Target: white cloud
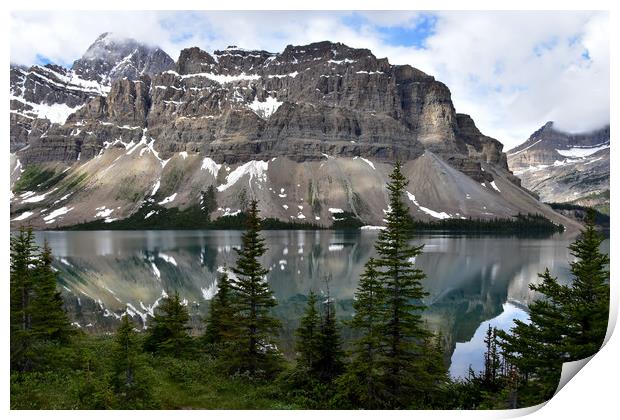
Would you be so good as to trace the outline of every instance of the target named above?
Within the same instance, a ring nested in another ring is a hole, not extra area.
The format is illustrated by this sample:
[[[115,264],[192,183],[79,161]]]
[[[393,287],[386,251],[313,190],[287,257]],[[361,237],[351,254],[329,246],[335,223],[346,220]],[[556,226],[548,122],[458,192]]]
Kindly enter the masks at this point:
[[[22,64],[34,64],[38,53],[56,62],[69,64],[80,56],[100,33],[110,31],[160,46],[176,60],[181,49],[190,46],[198,46],[208,51],[232,45],[280,52],[287,44],[302,44],[325,40],[339,41],[354,47],[369,48],[378,57],[388,57],[393,64],[410,64],[436,77],[450,87],[457,112],[470,113],[483,133],[501,140],[508,149],[521,142],[548,120],[555,120],[560,127],[569,131],[581,131],[595,128],[609,122],[609,18],[606,12],[438,12],[433,34],[425,40],[425,49],[389,44],[384,28],[412,28],[422,16],[416,12],[361,12],[355,16],[345,12],[271,12],[267,11],[245,12],[59,12],[13,12],[11,22],[11,61]],[[344,25],[352,17],[356,17],[356,24]],[[589,60],[581,57],[587,49]]]
[[[154,44],[159,44],[165,42],[169,35],[159,24],[159,15],[155,12],[108,12],[39,11],[35,12],[12,12],[11,17],[10,41],[11,45],[11,61],[20,64],[31,64],[36,62],[37,54],[44,56],[54,62],[70,64],[84,53],[88,47],[101,33],[109,31],[136,38]]]
[[[385,52],[394,63],[410,63],[444,82],[450,87],[457,112],[470,113],[484,134],[499,138],[509,149],[525,140],[532,132],[549,120],[554,120],[560,128],[570,131],[584,131],[597,128],[609,122],[609,22],[607,13],[573,12],[441,12],[439,16],[435,34],[426,40],[428,49],[386,48]],[[587,49],[590,61],[581,56]]]

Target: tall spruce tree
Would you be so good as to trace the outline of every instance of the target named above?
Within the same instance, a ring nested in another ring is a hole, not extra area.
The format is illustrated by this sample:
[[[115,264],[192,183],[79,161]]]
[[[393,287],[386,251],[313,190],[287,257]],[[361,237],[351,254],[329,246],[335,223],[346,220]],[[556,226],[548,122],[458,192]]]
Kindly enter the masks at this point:
[[[118,408],[128,408],[135,409],[148,407],[151,392],[149,384],[142,376],[143,364],[141,360],[141,351],[138,339],[137,334],[134,330],[134,326],[126,313],[122,318],[120,325],[114,337],[114,345],[111,357],[112,365],[112,374],[110,381],[118,402]]]
[[[281,324],[271,313],[271,309],[276,306],[277,302],[266,279],[266,275],[269,271],[262,266],[259,260],[266,251],[264,240],[260,234],[261,228],[257,203],[254,199],[250,204],[247,214],[247,228],[242,237],[242,247],[235,250],[238,254],[236,265],[232,270],[237,277],[236,281],[231,285],[235,293],[236,320],[240,330],[235,351],[231,356],[231,369],[235,371],[248,372],[253,376],[262,375],[270,376],[280,369],[281,356],[273,340],[278,333]]]
[[[386,216],[386,228],[380,232],[375,247],[378,254],[375,267],[384,286],[385,294],[385,309],[381,329],[384,335],[385,345],[384,356],[381,361],[386,389],[385,401],[388,407],[412,407],[421,399],[430,385],[417,379],[424,376],[421,371],[425,368],[421,362],[424,351],[424,341],[430,337],[430,332],[425,329],[421,319],[421,312],[425,307],[421,300],[428,294],[424,291],[421,281],[425,276],[421,270],[415,267],[415,257],[421,254],[423,246],[412,246],[409,242],[412,238],[411,223],[408,208],[402,199],[408,182],[402,172],[401,164],[397,161],[387,186],[389,194],[389,209]]]
[[[321,346],[321,317],[317,307],[317,296],[315,292],[311,290],[309,294],[307,304],[304,314],[300,320],[300,325],[296,331],[296,350],[299,356],[297,360],[298,366],[307,372],[314,372],[317,368],[318,362],[320,358]]]
[[[32,367],[32,345],[33,341],[32,324],[32,301],[34,293],[36,253],[38,249],[35,243],[34,235],[31,228],[21,228],[17,234],[11,236],[10,243],[10,317],[11,351],[11,369],[23,371]]]
[[[606,332],[609,307],[609,256],[599,251],[603,237],[595,230],[593,217],[590,212],[586,221],[586,226],[579,237],[569,248],[576,261],[571,262],[572,283],[566,286],[558,283],[557,278],[551,276],[548,269],[538,276],[543,280],[539,285],[530,285],[531,289],[542,294],[542,298],[529,305],[530,324],[515,320],[515,326],[508,332],[499,331],[498,335],[508,363],[516,368],[521,378],[520,386],[515,390],[513,400],[520,406],[536,404],[547,400],[553,396],[559,381],[562,363],[591,356],[600,348]]]
[[[168,295],[162,299],[161,304],[157,307],[155,315],[147,331],[147,336],[143,346],[145,350],[153,353],[178,357],[186,355],[192,344],[188,331],[191,328],[187,325],[189,321],[189,316],[187,308],[182,303],[179,295],[176,291],[172,296]]]
[[[522,380],[521,386],[517,390],[519,397],[518,406],[538,404],[552,397],[558,385],[562,363],[567,360],[561,349],[563,338],[566,332],[566,321],[563,308],[563,304],[567,298],[568,288],[559,284],[556,278],[552,277],[548,269],[538,276],[543,280],[537,285],[531,284],[529,288],[540,293],[545,297],[535,301],[529,305],[529,323],[514,319],[514,324],[509,333],[502,331],[497,332],[506,360],[517,369]]]
[[[34,273],[35,280],[33,288],[34,295],[32,299],[32,308],[31,312],[32,320],[32,331],[38,339],[51,340],[65,343],[74,332],[64,309],[63,301],[60,293],[57,289],[57,276],[52,267],[52,256],[51,249],[46,241],[42,251],[39,256]]]
[[[344,366],[343,361],[343,352],[341,348],[340,337],[337,325],[335,307],[329,288],[329,279],[326,282],[327,293],[323,305],[323,310],[322,319],[319,337],[319,348],[316,372],[320,381],[328,383],[341,374]]]
[[[591,356],[597,352],[602,345],[607,329],[610,297],[609,280],[609,256],[600,251],[600,246],[604,239],[602,235],[597,232],[594,224],[595,216],[594,211],[589,211],[586,221],[586,226],[577,240],[569,246],[571,254],[575,259],[570,265],[573,279],[570,289],[570,299],[567,299],[565,306],[568,327],[563,349],[568,356],[569,360],[579,360]]]
[[[339,382],[341,390],[355,406],[368,409],[377,409],[384,406],[384,400],[380,358],[382,357],[384,346],[383,332],[381,328],[385,311],[385,299],[383,285],[379,278],[379,274],[375,267],[376,262],[374,258],[370,258],[360,279],[353,304],[355,313],[349,324],[359,337],[354,341],[351,353],[351,360],[343,377]]]
[[[221,276],[218,282],[218,291],[211,301],[209,311],[209,315],[206,321],[206,327],[203,339],[208,344],[214,345],[216,352],[230,346],[234,343],[234,339],[238,334],[238,327],[235,319],[234,294],[228,274],[225,271]]]
[[[42,251],[36,246],[32,229],[21,228],[18,234],[11,237],[10,322],[11,326],[11,368],[17,370],[27,370],[33,368],[35,364],[45,359],[45,352],[39,344],[43,344],[48,341],[66,342],[73,332],[68,319],[64,311],[62,298],[57,289],[57,277],[52,267],[52,257],[51,250],[46,242]]]

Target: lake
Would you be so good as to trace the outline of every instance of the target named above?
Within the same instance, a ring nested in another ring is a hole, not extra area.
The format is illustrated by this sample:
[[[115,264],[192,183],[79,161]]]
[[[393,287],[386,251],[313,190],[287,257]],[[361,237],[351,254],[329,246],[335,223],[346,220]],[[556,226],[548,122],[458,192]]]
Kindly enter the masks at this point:
[[[236,261],[235,247],[241,246],[241,231],[58,231],[36,232],[40,245],[46,239],[52,248],[67,309],[73,322],[84,330],[101,333],[114,331],[121,314],[126,311],[139,323],[147,323],[162,295],[177,290],[189,309],[195,334],[202,329],[201,319],[206,313],[209,301],[217,291],[217,277]],[[470,365],[479,371],[483,364],[483,337],[488,325],[509,329],[514,318],[527,319],[526,307],[536,296],[528,287],[546,267],[563,282],[569,282],[569,252],[567,248],[572,239],[562,235],[545,238],[527,238],[438,234],[420,234],[412,243],[426,245],[415,263],[427,274],[423,284],[428,293],[424,318],[429,328],[442,334],[452,377],[466,376]],[[283,322],[279,346],[289,357],[293,351],[294,331],[310,290],[325,294],[328,287],[336,303],[337,317],[342,320],[351,318],[353,297],[363,265],[374,253],[377,231],[344,232],[340,231],[263,231],[268,249],[261,262],[270,269],[268,280],[278,301],[275,313]],[[345,342],[352,336],[346,327],[341,331]],[[609,241],[604,242],[604,251],[609,253]]]

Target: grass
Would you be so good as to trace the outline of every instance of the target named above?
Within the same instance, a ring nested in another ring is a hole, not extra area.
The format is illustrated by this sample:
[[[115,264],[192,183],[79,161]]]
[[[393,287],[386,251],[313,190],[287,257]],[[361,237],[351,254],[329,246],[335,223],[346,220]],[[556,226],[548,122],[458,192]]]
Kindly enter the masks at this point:
[[[109,378],[113,340],[112,336],[94,336],[81,334],[70,346],[45,350],[46,360],[41,363],[42,370],[24,373],[12,373],[10,384],[10,409],[100,409],[119,408],[110,389]],[[198,352],[190,358],[180,359],[145,354],[143,360],[143,376],[150,385],[150,400],[146,408],[169,409],[287,409],[296,407],[284,401],[277,389],[272,383],[254,381],[244,377],[229,377],[221,373],[216,362],[205,353]]]
[[[13,186],[13,192],[18,193],[26,191],[36,191],[34,192],[44,191],[61,181],[66,175],[66,173],[58,172],[52,169],[42,167],[38,165],[32,165],[27,167]]]

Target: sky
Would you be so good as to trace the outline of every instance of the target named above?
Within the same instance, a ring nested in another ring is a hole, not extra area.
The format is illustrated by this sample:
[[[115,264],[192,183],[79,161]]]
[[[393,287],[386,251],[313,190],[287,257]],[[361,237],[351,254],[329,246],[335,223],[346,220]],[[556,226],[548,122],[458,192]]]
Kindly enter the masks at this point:
[[[299,45],[326,40],[344,43],[352,47],[368,48],[378,57],[387,57],[392,64],[409,64],[435,77],[450,88],[456,111],[471,115],[482,132],[501,141],[507,150],[520,144],[547,121],[554,121],[557,128],[571,132],[582,132],[598,128],[610,122],[610,83],[609,14],[605,12],[575,11],[519,11],[515,12],[439,11],[358,11],[354,12],[334,11],[221,11],[117,11],[81,11],[13,12],[10,20],[11,63],[27,65],[53,63],[70,66],[102,32],[112,32],[160,47],[176,60],[181,49],[195,45],[209,52],[232,45],[248,49],[262,49],[274,52],[282,51],[287,44]]]

